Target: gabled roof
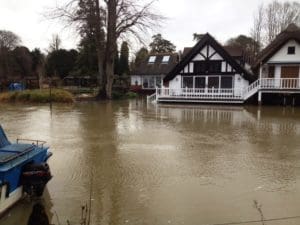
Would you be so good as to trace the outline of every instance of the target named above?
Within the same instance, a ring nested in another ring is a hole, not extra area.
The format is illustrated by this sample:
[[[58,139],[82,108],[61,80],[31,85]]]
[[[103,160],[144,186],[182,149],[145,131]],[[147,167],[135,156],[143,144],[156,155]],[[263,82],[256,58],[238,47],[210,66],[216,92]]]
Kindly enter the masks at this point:
[[[149,54],[147,58],[136,68],[132,71],[131,75],[167,75],[171,70],[178,62],[178,54],[176,53],[159,53],[157,54]],[[169,61],[167,62],[162,62],[164,56],[170,56]],[[153,63],[149,63],[149,59],[153,56],[155,56],[155,60]]]
[[[209,45],[215,49],[219,55],[223,58],[239,73],[247,79],[249,80],[253,80],[254,78],[239,64],[237,62],[212,36],[208,33],[206,33],[202,38],[192,49],[186,48],[185,48],[182,60],[172,69],[164,79],[164,83],[171,80],[182,71],[187,64],[207,45]]]
[[[266,48],[262,50],[260,54],[259,53],[258,58],[254,66],[254,68],[256,68],[261,64],[259,63],[264,63],[266,62],[279,50],[290,40],[294,40],[298,42],[300,45],[300,28],[294,24],[290,24],[288,27],[279,34],[277,36]]]

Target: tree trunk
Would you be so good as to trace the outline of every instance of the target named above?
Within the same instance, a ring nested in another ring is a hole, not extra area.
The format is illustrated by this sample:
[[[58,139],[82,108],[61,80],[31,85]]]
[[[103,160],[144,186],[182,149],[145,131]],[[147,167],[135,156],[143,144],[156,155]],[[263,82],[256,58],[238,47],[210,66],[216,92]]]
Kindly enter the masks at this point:
[[[100,9],[99,0],[91,0],[90,4],[94,6],[94,10],[93,14],[95,15],[94,19],[94,23],[96,32],[95,36],[96,48],[97,55],[98,75],[97,79],[100,89],[98,94],[98,98],[106,98],[105,92],[103,86],[105,87],[104,70],[104,54],[105,48],[103,44],[104,40],[104,38],[101,32],[102,23],[101,20]]]
[[[106,92],[106,97],[109,99],[113,98],[112,97],[112,87],[114,79],[114,64],[115,52],[117,51],[116,36],[116,31],[117,13],[116,15],[117,1],[115,0],[108,0],[107,5],[108,14],[107,35],[106,49],[105,66],[105,74],[106,84],[105,88]]]
[[[100,87],[99,92],[97,98],[102,99],[106,99],[106,94],[105,87],[106,83],[104,67],[104,59],[103,55],[100,51],[99,47],[97,47],[98,49],[97,48],[98,71],[98,77],[97,79],[99,87]]]

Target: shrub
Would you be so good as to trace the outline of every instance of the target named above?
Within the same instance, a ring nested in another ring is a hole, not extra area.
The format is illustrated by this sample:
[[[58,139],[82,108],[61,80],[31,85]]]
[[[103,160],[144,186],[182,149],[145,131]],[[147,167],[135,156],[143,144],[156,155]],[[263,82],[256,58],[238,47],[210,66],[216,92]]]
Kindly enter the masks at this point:
[[[10,92],[0,93],[0,102],[24,102],[41,103],[45,103],[50,102],[50,94],[49,89],[45,89],[39,90],[41,89],[37,89],[35,90],[26,90],[22,91]],[[58,89],[53,89],[52,91],[51,98],[52,102],[65,103],[70,103],[74,102],[74,100],[73,95],[69,92],[64,90]]]

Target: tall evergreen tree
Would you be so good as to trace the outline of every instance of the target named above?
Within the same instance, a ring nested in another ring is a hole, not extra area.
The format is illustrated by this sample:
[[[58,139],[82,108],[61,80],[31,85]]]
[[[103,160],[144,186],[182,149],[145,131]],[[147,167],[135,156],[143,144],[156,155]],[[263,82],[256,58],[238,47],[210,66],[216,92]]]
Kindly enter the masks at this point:
[[[149,46],[150,46],[150,52],[153,53],[172,53],[176,51],[176,46],[168,40],[164,39],[161,34],[156,34],[158,35],[155,35],[151,38],[153,39]]]
[[[120,75],[129,75],[129,50],[128,43],[125,41],[124,41],[121,46],[120,58],[119,63]]]
[[[81,40],[78,47],[79,54],[76,63],[76,74],[79,75],[96,75],[98,72],[97,56],[97,52],[95,50],[95,41],[87,36],[81,38]]]
[[[121,75],[120,72],[120,62],[119,53],[117,50],[115,54],[115,58],[114,61],[115,59],[114,68],[114,74],[117,75]]]
[[[149,53],[148,49],[146,47],[142,47],[139,51],[136,52],[135,56],[135,60],[134,64],[135,68],[140,66],[143,61],[148,57]]]
[[[69,75],[71,71],[73,71],[75,67],[75,63],[77,59],[78,54],[76,50],[72,50],[68,51],[64,49],[59,49],[59,50],[51,52],[48,56],[47,58],[46,71],[49,76],[57,75],[62,79]]]

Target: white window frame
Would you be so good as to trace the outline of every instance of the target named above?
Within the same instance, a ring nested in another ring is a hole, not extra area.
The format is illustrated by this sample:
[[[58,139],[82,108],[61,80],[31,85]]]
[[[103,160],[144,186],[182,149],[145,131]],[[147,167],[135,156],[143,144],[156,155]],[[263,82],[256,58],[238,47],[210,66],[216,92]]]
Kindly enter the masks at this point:
[[[163,56],[162,61],[163,64],[168,64],[170,60],[170,55],[165,55],[167,56]]]
[[[150,56],[148,62],[150,64],[154,64],[156,60],[156,56]]]

